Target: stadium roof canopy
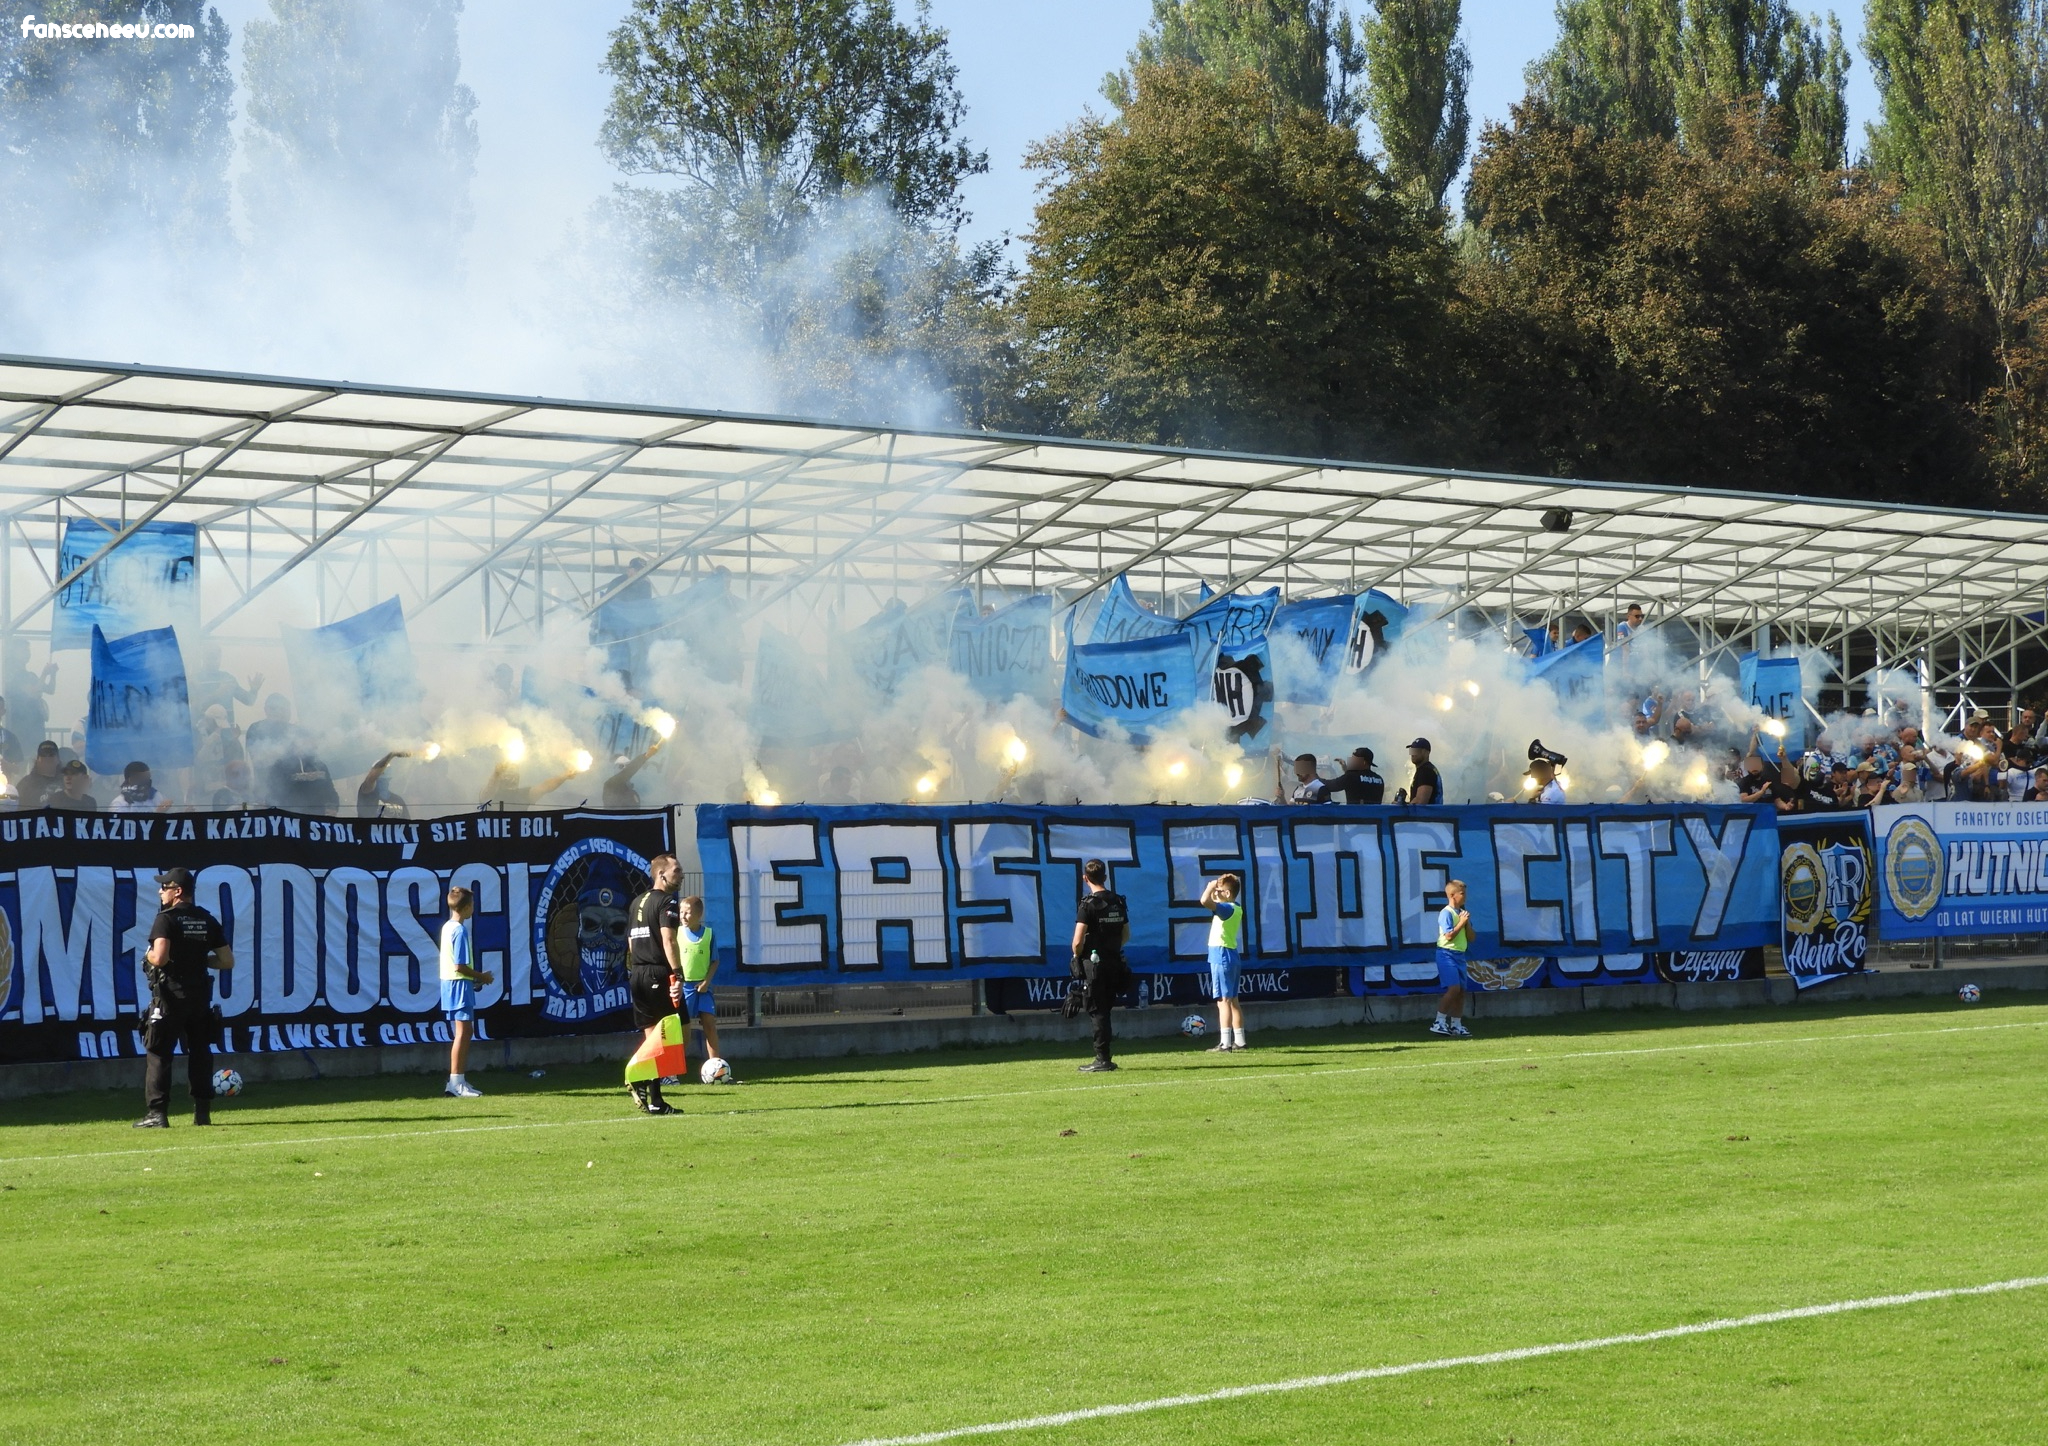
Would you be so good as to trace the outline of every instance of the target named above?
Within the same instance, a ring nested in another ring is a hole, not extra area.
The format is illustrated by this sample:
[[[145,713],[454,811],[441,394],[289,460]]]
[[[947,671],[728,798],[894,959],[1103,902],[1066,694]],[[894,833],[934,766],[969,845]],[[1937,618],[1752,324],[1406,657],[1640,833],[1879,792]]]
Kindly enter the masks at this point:
[[[41,631],[58,589],[57,541],[68,518],[94,517],[121,537],[147,521],[198,525],[205,628],[253,637],[266,596],[296,572],[330,620],[394,594],[455,640],[521,636],[555,613],[592,611],[634,556],[653,561],[659,593],[710,567],[729,567],[756,609],[787,602],[867,612],[875,599],[957,583],[1078,598],[1126,570],[1141,596],[1279,584],[1289,597],[1378,586],[1404,599],[1451,598],[1500,622],[1584,612],[1605,618],[1633,599],[1692,626],[1709,648],[1766,627],[1833,649],[1853,633],[1893,660],[1978,630],[1977,655],[2031,641],[2048,594],[2048,518],[1106,444],[1023,436],[859,426],[784,418],[0,356],[0,589],[10,630]]]

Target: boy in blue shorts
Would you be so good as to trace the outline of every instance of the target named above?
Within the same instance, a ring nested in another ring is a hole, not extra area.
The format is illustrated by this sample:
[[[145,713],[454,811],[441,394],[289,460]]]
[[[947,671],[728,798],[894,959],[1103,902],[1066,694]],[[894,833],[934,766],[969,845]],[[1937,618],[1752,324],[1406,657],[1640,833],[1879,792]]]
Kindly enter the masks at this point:
[[[477,1098],[482,1093],[467,1082],[465,1074],[467,1052],[474,1028],[475,987],[491,983],[493,975],[476,970],[472,925],[473,897],[469,889],[453,886],[446,895],[450,916],[440,933],[440,975],[443,1012],[451,1027],[450,1076],[443,1093],[460,1098]]]
[[[717,967],[713,931],[704,920],[705,907],[702,897],[690,896],[682,899],[679,924],[674,933],[675,954],[679,967],[673,998],[687,1025],[693,1022],[702,1029],[708,1058],[720,1058],[712,980]]]
[[[1470,916],[1465,907],[1467,890],[1464,882],[1453,879],[1445,884],[1446,906],[1439,912],[1436,956],[1440,981],[1445,987],[1430,1032],[1435,1035],[1460,1038],[1473,1038],[1462,1019],[1467,984],[1466,957],[1471,940]]]
[[[1212,912],[1208,943],[1208,959],[1213,993],[1217,1000],[1219,1015],[1219,1040],[1211,1052],[1236,1051],[1247,1047],[1239,994],[1243,910],[1241,906],[1242,882],[1237,875],[1227,874],[1211,880],[1201,896],[1201,904]]]

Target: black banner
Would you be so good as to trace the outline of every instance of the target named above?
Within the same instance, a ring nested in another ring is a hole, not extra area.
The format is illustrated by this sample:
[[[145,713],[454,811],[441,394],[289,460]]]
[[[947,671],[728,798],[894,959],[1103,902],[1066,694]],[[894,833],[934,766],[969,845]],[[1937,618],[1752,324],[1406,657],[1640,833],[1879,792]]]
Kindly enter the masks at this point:
[[[625,907],[647,882],[647,859],[672,847],[670,812],[481,813],[433,820],[374,822],[262,811],[232,814],[71,814],[49,811],[0,817],[0,1062],[139,1056],[137,1002],[149,996],[140,973],[157,904],[154,874],[180,864],[197,875],[196,902],[222,920],[236,966],[215,976],[227,1051],[322,1049],[446,1041],[440,1005],[438,941],[448,887],[462,884],[476,896],[477,965],[495,978],[478,992],[479,1035],[486,1038],[620,1029],[630,1020],[624,980]]]
[[[1876,877],[1867,810],[1839,814],[1787,817],[1779,821],[1780,879],[1782,902],[1782,946],[1785,968],[1800,990],[1865,968],[1875,906]]]

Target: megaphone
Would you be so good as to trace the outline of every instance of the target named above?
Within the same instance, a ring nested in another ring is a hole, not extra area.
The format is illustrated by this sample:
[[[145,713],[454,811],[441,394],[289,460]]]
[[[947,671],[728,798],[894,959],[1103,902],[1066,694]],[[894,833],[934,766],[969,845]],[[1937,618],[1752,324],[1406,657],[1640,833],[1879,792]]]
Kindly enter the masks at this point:
[[[1534,739],[1528,747],[1527,756],[1529,762],[1546,761],[1559,769],[1568,763],[1568,758],[1562,754],[1547,748],[1542,744],[1540,739]]]

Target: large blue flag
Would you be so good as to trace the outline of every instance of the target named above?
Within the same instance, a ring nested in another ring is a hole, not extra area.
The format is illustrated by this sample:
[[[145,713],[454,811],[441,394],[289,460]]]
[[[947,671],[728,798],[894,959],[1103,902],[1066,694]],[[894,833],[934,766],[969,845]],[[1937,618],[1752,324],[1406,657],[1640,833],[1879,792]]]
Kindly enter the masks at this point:
[[[1759,752],[1768,759],[1780,762],[1788,753],[1795,758],[1805,751],[1807,732],[1800,664],[1796,657],[1761,658],[1754,652],[1743,654],[1739,661],[1739,688],[1743,700],[1769,718],[1781,721],[1786,727],[1782,741],[1766,730],[1759,740]]]
[[[364,712],[378,714],[416,705],[421,694],[401,603],[395,596],[351,617],[312,630],[281,626],[302,719],[348,718]]]
[[[1042,595],[1024,598],[983,617],[965,611],[956,617],[951,640],[951,667],[985,697],[1000,700],[1021,694],[1044,699],[1050,691],[1052,598]]]
[[[1116,723],[1137,742],[1148,742],[1152,732],[1192,706],[1207,689],[1198,690],[1194,642],[1187,634],[1177,634],[1125,642],[1070,646],[1062,688],[1062,710],[1068,722],[1091,736],[1100,736],[1106,725]]]
[[[928,664],[943,666],[949,661],[956,619],[971,612],[971,593],[964,589],[951,589],[910,607],[893,598],[878,614],[849,633],[835,660],[877,696],[892,696],[904,679]]]
[[[90,684],[86,763],[97,774],[119,775],[130,761],[144,761],[154,769],[189,767],[194,759],[194,740],[185,667],[174,629],[162,628],[111,640],[95,625],[91,635],[92,676]]]
[[[1090,633],[1089,644],[1119,643],[1174,634],[1182,629],[1181,621],[1158,614],[1138,604],[1124,575],[1118,575],[1106,590],[1103,602],[1095,617]]]
[[[1589,718],[1597,717],[1604,709],[1605,639],[1597,636],[1560,648],[1530,662],[1527,674],[1533,679],[1540,678],[1552,686],[1566,712]]]
[[[50,645],[53,651],[88,647],[95,626],[110,636],[132,635],[155,627],[180,626],[196,633],[199,623],[197,527],[189,523],[150,522],[141,525],[115,548],[59,591],[53,607]],[[105,525],[87,517],[68,520],[59,546],[58,577],[67,577],[88,561],[117,534]]]

